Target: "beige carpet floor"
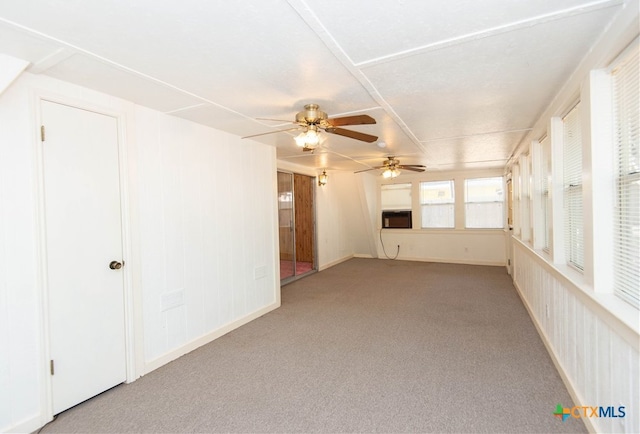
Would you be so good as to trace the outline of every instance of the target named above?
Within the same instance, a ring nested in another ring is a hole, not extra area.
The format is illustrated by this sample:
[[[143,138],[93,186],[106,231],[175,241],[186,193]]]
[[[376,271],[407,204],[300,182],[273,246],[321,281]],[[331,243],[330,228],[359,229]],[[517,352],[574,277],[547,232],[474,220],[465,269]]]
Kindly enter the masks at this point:
[[[552,415],[557,404],[571,406],[571,399],[503,267],[476,266],[367,259],[353,259],[282,287],[282,307],[143,377],[131,384],[118,386],[59,415],[43,432],[288,432],[292,433],[323,432],[481,432],[518,433],[587,432],[582,422],[571,418],[564,423]]]

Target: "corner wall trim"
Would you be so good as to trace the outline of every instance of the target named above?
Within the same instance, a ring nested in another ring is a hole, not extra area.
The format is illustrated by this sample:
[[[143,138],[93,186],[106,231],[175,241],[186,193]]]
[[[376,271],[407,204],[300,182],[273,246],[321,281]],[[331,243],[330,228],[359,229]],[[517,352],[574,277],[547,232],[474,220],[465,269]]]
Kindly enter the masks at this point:
[[[338,264],[346,261],[354,257],[354,255],[348,255],[344,257],[328,263],[320,265],[318,269],[318,271],[322,271]]]

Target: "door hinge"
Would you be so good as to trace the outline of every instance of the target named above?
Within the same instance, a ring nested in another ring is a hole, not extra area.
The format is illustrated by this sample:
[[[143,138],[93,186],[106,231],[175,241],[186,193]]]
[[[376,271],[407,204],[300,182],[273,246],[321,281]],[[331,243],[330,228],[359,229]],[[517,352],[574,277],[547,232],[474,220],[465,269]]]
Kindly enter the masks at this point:
[[[41,139],[42,143],[43,142],[45,141],[45,127],[43,124],[40,129]]]
[[[53,375],[54,375],[54,360],[50,360],[50,374]]]

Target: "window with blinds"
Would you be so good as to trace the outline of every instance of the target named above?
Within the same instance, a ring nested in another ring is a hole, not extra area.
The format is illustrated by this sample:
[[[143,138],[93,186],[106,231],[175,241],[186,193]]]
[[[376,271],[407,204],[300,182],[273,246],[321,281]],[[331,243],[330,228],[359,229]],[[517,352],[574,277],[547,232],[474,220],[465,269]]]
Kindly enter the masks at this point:
[[[504,224],[504,211],[503,177],[493,177],[491,178],[478,178],[465,180],[465,224],[466,228],[503,228]]]
[[[583,217],[582,178],[582,146],[580,122],[580,102],[563,118],[563,152],[564,164],[563,171],[565,249],[567,262],[582,271],[584,267],[584,240]]]
[[[543,242],[542,249],[548,252],[550,247],[551,217],[551,207],[549,191],[549,179],[551,171],[551,157],[550,140],[549,136],[546,136],[540,140],[541,157],[540,162],[541,167],[539,172],[540,176],[540,187],[541,223],[541,228],[543,235]]]
[[[441,181],[420,182],[420,196],[422,228],[454,228],[455,224],[454,215],[455,194],[454,193],[454,180]]]
[[[639,89],[639,55],[637,48],[612,71],[613,81],[614,140],[615,156],[616,202],[614,220],[614,293],[639,308],[640,302],[640,155],[639,132],[640,128]]]

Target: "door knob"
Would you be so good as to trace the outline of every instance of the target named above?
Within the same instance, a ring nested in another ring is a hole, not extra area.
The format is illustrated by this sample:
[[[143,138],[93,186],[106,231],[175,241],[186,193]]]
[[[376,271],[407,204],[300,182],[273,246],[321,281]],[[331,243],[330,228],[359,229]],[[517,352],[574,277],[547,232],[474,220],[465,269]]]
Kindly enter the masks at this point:
[[[113,270],[117,270],[121,269],[123,264],[117,261],[113,261],[109,264],[109,268]]]

